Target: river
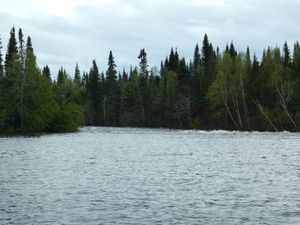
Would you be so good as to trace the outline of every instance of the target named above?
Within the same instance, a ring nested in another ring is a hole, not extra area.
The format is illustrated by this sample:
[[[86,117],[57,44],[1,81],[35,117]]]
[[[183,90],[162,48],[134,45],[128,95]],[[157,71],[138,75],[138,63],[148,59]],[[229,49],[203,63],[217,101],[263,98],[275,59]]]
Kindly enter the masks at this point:
[[[82,127],[78,133],[45,135],[37,138],[0,138],[0,224],[40,224],[140,224],[222,224],[226,225],[241,224],[300,224],[300,134],[286,133],[235,132],[217,131],[191,131],[156,129]]]

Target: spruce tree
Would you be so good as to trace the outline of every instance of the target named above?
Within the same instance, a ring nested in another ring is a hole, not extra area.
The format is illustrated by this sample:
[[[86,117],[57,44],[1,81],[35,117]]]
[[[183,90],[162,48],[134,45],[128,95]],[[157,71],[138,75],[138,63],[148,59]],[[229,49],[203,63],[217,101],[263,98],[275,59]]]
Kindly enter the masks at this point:
[[[88,81],[88,85],[87,85],[89,97],[92,103],[93,109],[96,111],[98,109],[100,97],[100,77],[99,70],[97,64],[95,60],[93,60],[92,65],[92,67],[89,74]]]
[[[17,43],[15,33],[15,28],[13,27],[10,33],[9,43],[8,44],[7,51],[5,59],[5,70],[7,70],[12,60],[13,56],[17,54],[18,52]]]
[[[81,84],[81,79],[79,67],[78,63],[76,63],[75,70],[74,79],[74,83],[78,86],[82,85]]]
[[[141,124],[143,127],[146,123],[146,116],[148,104],[147,99],[148,101],[147,97],[149,96],[148,77],[148,69],[147,58],[147,54],[144,48],[140,50],[140,55],[139,53],[138,59],[140,59],[140,64],[139,62],[140,68],[140,75],[139,77],[137,86],[138,90],[137,95],[138,93],[138,105],[140,113],[140,118]]]
[[[109,125],[114,126],[118,125],[119,121],[120,103],[120,90],[117,79],[117,75],[116,66],[112,52],[113,51],[110,51],[108,59],[108,67],[106,73],[106,79],[107,81],[105,91],[106,89],[106,94],[104,94],[103,104],[102,111],[106,110],[105,111],[105,116],[104,121],[105,125]]]
[[[207,34],[205,34],[203,41],[201,54],[202,56],[202,60],[201,60],[203,65],[205,69],[206,74],[207,73],[209,65],[210,57],[210,45]]]
[[[203,41],[202,52],[201,50],[202,56],[202,64],[204,72],[204,76],[202,80],[203,85],[202,86],[203,91],[206,92],[207,92],[208,87],[209,87],[215,78],[215,71],[216,61],[217,59],[216,54],[211,43],[209,42],[207,34],[205,34]]]
[[[52,82],[50,69],[47,64],[43,69],[42,72],[42,74],[44,77],[49,83],[50,84]]]
[[[20,56],[21,63],[23,72],[24,72],[25,66],[25,55],[24,44],[24,40],[23,38],[24,36],[21,28],[19,28],[18,34],[19,48],[18,48]]]
[[[233,58],[235,58],[237,55],[237,50],[236,52],[233,42],[233,40],[230,45],[229,52],[230,56]]]
[[[15,33],[15,28],[13,27],[11,31],[5,59],[5,83],[6,93],[5,99],[7,107],[7,111],[9,116],[9,120],[7,124],[11,130],[15,131],[19,130],[21,123],[20,113],[21,109],[21,103],[22,95],[21,97],[24,78],[22,65],[20,60]]]
[[[61,85],[64,84],[67,79],[67,75],[66,70],[62,67],[61,67],[58,72],[57,81],[57,85]]]
[[[4,73],[3,61],[2,48],[3,48],[2,43],[1,34],[0,36],[0,79],[1,81],[0,82],[2,82],[1,78],[2,79],[4,75]]]
[[[116,81],[117,77],[116,74],[117,76],[116,66],[112,52],[113,51],[110,51],[108,59],[108,68],[106,72],[106,76],[108,83],[114,83]]]
[[[177,51],[177,47],[175,50],[175,59],[174,57],[175,61],[175,68],[176,72],[179,67],[180,59],[179,60],[179,55]]]
[[[2,46],[1,35],[0,38],[0,134],[2,134],[4,127],[5,122],[6,110],[4,98],[4,91],[5,93],[4,86],[4,71],[3,67],[2,50]]]
[[[26,45],[26,49],[29,51],[33,51],[32,43],[31,38],[32,37],[28,36]]]
[[[140,50],[140,55],[139,53],[138,59],[140,59],[140,64],[139,62],[140,68],[140,72],[141,76],[148,76],[148,69],[147,58],[147,54],[144,48]]]
[[[283,48],[283,57],[284,67],[285,69],[291,66],[291,61],[292,61],[291,59],[290,52],[287,42],[285,42]]]
[[[169,59],[166,60],[166,65],[168,70],[177,71],[179,59],[177,51],[175,53],[172,47],[171,49],[171,53],[170,51]]]
[[[195,71],[196,69],[196,67],[197,69],[199,65],[200,67],[201,61],[200,50],[198,44],[197,44],[194,51],[193,66]]]

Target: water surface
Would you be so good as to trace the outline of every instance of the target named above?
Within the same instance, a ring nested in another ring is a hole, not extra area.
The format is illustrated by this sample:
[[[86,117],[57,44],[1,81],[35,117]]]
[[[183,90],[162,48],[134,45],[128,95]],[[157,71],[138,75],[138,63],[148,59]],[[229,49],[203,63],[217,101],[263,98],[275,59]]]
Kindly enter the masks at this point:
[[[68,134],[45,135],[39,138],[0,138],[0,224],[151,224],[277,224],[300,224],[300,134],[282,133],[249,133],[217,131],[211,132],[154,129],[106,128],[84,127],[78,133]]]

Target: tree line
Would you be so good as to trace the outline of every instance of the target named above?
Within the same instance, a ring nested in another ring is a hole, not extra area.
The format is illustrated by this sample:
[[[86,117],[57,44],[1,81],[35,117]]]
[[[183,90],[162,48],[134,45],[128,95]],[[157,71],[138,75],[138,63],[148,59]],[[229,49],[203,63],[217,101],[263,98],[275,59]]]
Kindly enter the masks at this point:
[[[195,129],[217,129],[250,131],[254,130],[261,131],[298,131],[300,123],[300,49],[298,41],[291,52],[286,41],[282,48],[268,48],[264,50],[260,62],[254,53],[252,58],[248,46],[245,52],[237,52],[233,43],[227,45],[225,50],[221,52],[218,47],[214,48],[206,33],[200,47],[196,44],[193,58],[189,61],[179,55],[177,49],[172,48],[165,60],[161,61],[160,69],[149,69],[146,50],[141,48],[137,58],[140,64],[136,67],[131,67],[129,71],[118,72],[113,53],[109,52],[107,68],[104,73],[100,71],[95,60],[92,61],[90,71],[81,73],[77,63],[74,72],[71,76],[61,66],[56,79],[52,80],[51,71],[47,65],[41,69],[37,65],[36,58],[30,36],[25,43],[22,28],[17,31],[12,27],[5,57],[1,52],[2,44],[0,38],[0,134],[28,134],[76,131],[81,125],[102,126],[161,127],[170,128]]]

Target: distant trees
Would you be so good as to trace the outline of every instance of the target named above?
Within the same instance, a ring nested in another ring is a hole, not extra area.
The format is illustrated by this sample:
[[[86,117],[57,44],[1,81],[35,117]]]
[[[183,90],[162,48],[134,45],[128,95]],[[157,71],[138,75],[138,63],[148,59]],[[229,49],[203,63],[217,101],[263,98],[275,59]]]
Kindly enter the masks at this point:
[[[113,52],[109,51],[107,67],[103,74],[93,59],[90,72],[81,72],[77,63],[75,67],[74,76],[70,77],[63,67],[59,69],[56,79],[51,74],[50,68],[46,65],[41,71],[36,62],[36,58],[30,37],[28,37],[25,44],[23,30],[12,28],[5,57],[3,57],[1,38],[0,36],[0,134],[13,134],[18,133],[33,134],[45,132],[64,132],[73,131],[82,125],[115,126],[161,127],[195,129],[264,130],[276,131],[285,130],[298,131],[300,120],[300,50],[299,43],[294,43],[293,52],[285,41],[282,49],[269,47],[264,52],[260,63],[254,54],[252,58],[248,46],[245,52],[237,52],[232,41],[222,53],[218,48],[214,49],[205,33],[201,46],[195,45],[193,59],[189,62],[180,56],[177,50],[172,48],[165,60],[161,62],[160,71],[155,67],[149,69],[146,50],[142,48],[137,56],[138,67],[131,67],[129,72],[118,72]]]

